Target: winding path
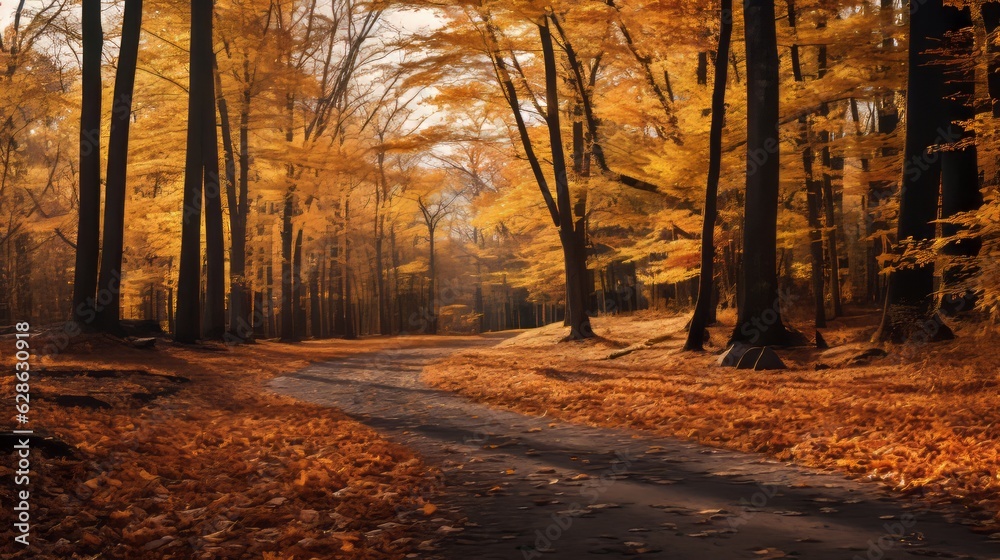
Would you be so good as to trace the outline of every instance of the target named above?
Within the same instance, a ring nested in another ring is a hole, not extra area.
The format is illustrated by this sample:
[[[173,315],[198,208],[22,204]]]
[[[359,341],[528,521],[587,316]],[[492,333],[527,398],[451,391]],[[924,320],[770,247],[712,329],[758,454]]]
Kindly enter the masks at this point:
[[[916,558],[1000,559],[1000,540],[989,540],[915,503],[889,497],[872,485],[852,481],[838,475],[799,468],[758,455],[737,453],[631,431],[586,427],[494,409],[420,383],[419,374],[424,365],[459,349],[496,344],[500,337],[452,337],[319,364],[271,382],[271,389],[306,401],[339,408],[421,454],[444,473],[445,495],[436,499],[443,517],[415,515],[409,520],[438,525],[438,533],[446,536],[439,549],[418,553],[421,558],[474,559],[586,559],[592,556],[684,559],[799,558],[810,560],[882,560]]]

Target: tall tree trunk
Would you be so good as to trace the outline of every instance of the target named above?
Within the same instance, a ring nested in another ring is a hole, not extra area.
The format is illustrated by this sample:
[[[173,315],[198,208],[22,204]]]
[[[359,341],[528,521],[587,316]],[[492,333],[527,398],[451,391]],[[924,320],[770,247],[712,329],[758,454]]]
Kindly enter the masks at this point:
[[[822,234],[822,226],[820,222],[820,211],[822,203],[822,183],[813,178],[812,166],[813,152],[811,148],[807,148],[803,153],[803,158],[806,175],[807,199],[807,212],[808,216],[811,262],[811,273],[814,298],[814,322],[816,328],[826,328],[824,275],[823,270],[824,252]]]
[[[428,293],[428,309],[429,315],[428,334],[438,334],[438,315],[436,295],[436,278],[435,231],[435,225],[429,225],[428,229],[429,243],[429,270]]]
[[[696,305],[685,344],[684,350],[702,350],[705,330],[709,323],[709,317],[713,301],[715,252],[714,235],[717,218],[718,188],[721,172],[723,130],[725,119],[725,108],[726,88],[728,77],[728,61],[733,25],[732,0],[722,0],[720,23],[720,31],[715,66],[709,146],[709,165],[703,219],[701,253],[701,264]]]
[[[776,235],[780,169],[778,132],[779,118],[779,75],[774,0],[747,0],[744,5],[744,15],[747,50],[747,73],[748,103],[747,180],[743,228],[743,255],[739,288],[741,293],[738,318],[731,341],[763,345],[783,345],[791,342],[791,337],[782,320],[782,301],[780,297],[776,266]]]
[[[100,330],[120,334],[121,291],[121,274],[124,244],[124,235],[129,131],[142,17],[142,0],[126,0],[111,116],[111,131],[109,140],[104,219],[104,231],[100,271],[98,282],[99,305],[98,322]]]
[[[820,141],[823,145],[821,153],[821,159],[823,167],[822,185],[827,243],[831,271],[830,282],[831,296],[833,307],[833,316],[837,317],[843,314],[841,297],[839,251],[835,209],[832,161],[830,146],[830,133],[824,129],[820,134]],[[827,45],[820,45],[818,55],[818,77],[823,78],[827,71]],[[827,118],[829,114],[829,103],[822,102],[819,116]],[[826,22],[822,22],[816,27],[821,30],[826,27]]]
[[[352,276],[351,249],[348,229],[350,210],[349,197],[345,197],[343,205],[343,240],[342,244],[343,250],[343,268],[341,276],[342,286],[341,298],[344,328],[344,339],[353,340],[357,338],[357,333],[355,323],[354,305],[351,284]]]
[[[282,218],[281,240],[282,244],[281,253],[282,260],[281,265],[281,317],[280,338],[281,342],[298,342],[295,317],[298,305],[295,299],[295,293],[293,265],[293,239],[292,216],[294,209],[294,187],[290,187],[285,195]]]
[[[942,22],[943,8],[941,0],[926,0],[910,17],[909,70],[906,105],[907,120],[897,237],[898,242],[908,241],[919,242],[934,239],[936,232],[934,221],[937,216],[941,168],[940,155],[928,153],[928,148],[943,140],[936,136],[940,121],[930,116],[941,115],[944,77],[938,56],[925,51],[938,48],[944,31]],[[934,304],[934,264],[903,263],[903,267],[898,268],[890,274],[882,322],[874,337],[878,341],[902,342],[917,337],[923,340],[939,340],[953,338],[952,332],[937,316]]]
[[[588,305],[586,250],[584,232],[577,227],[583,227],[583,221],[573,224],[574,210],[570,196],[564,147],[561,135],[558,90],[558,80],[554,50],[549,25],[549,15],[539,27],[545,70],[547,101],[547,122],[552,155],[552,162],[555,179],[560,238],[563,250],[567,291],[567,322],[571,328],[570,339],[591,338],[593,334],[587,309]]]
[[[222,135],[222,144],[224,153],[227,202],[230,227],[230,292],[228,333],[232,342],[251,342],[254,336],[252,295],[246,273],[246,209],[242,204],[246,198],[245,193],[240,193],[237,186],[235,149],[227,101],[222,89],[221,78],[213,50],[213,69],[217,103]],[[241,141],[244,113],[241,107]]]
[[[386,287],[384,256],[385,224],[384,206],[387,205],[388,193],[387,177],[385,171],[385,152],[380,150],[377,156],[378,178],[376,197],[375,235],[374,241],[375,247],[375,281],[377,293],[377,312],[379,333],[383,335],[391,335],[391,316],[389,308],[389,300]]]
[[[211,26],[206,27],[206,20],[211,20],[212,12],[211,3],[192,0],[188,114],[187,146],[185,169],[181,250],[178,285],[175,339],[183,343],[195,343],[201,336],[200,292],[201,284],[201,238],[204,168],[204,142],[206,136],[203,131],[204,100],[208,91],[203,68],[211,62],[203,53],[211,50]]]
[[[988,56],[987,65],[987,84],[991,101],[993,118],[1000,118],[1000,47],[997,43],[997,32],[1000,27],[1000,2],[994,1],[986,1],[981,6],[981,13],[988,36],[986,51]]]
[[[307,336],[307,316],[304,301],[302,274],[302,265],[303,229],[299,228],[296,236],[293,254],[292,292],[295,317],[295,332],[296,340],[301,340]]]
[[[323,336],[322,309],[319,274],[318,270],[314,268],[309,274],[310,328],[311,336],[316,339],[321,339]]]
[[[975,117],[974,101],[975,91],[975,70],[973,65],[975,44],[972,26],[971,9],[945,6],[944,10],[950,35],[947,43],[955,59],[950,65],[946,78],[944,122],[948,142],[960,144],[946,147],[942,154],[942,188],[941,215],[946,220],[961,212],[974,211],[982,206],[983,198],[980,188],[978,158],[974,131],[956,123],[972,121]],[[961,261],[946,266],[942,272],[943,294],[940,310],[948,316],[971,311],[977,300],[975,292],[953,288],[958,284],[969,280],[978,274],[979,268]],[[982,238],[974,237],[960,241],[950,241],[942,249],[943,254],[961,259],[970,259],[977,256],[982,246]],[[942,234],[946,237],[958,235],[964,229],[947,221],[942,224]]]
[[[225,247],[222,199],[219,171],[219,155],[216,110],[216,97],[214,75],[215,58],[212,23],[214,14],[211,1],[208,8],[200,7],[199,17],[204,17],[209,21],[199,24],[204,26],[207,43],[202,54],[208,62],[201,66],[202,78],[207,90],[202,100],[202,116],[204,181],[207,273],[206,278],[206,294],[203,327],[203,337],[212,340],[222,340],[226,330],[225,311]]]
[[[101,78],[101,62],[103,39],[100,0],[84,0],[82,4],[82,37],[83,45],[82,92],[80,134],[80,199],[72,307],[72,319],[84,330],[94,330],[96,317],[95,302],[98,277],[100,242],[101,201],[100,169],[101,159],[100,142],[102,89]]]

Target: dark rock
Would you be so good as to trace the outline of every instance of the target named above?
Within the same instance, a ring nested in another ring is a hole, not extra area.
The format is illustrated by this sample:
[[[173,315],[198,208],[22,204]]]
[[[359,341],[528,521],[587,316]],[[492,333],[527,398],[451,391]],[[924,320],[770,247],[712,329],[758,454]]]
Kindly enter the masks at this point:
[[[814,369],[818,371],[820,370],[824,370],[831,369],[831,366],[827,364],[822,363],[819,363],[815,364]]]
[[[737,369],[752,369],[758,371],[787,369],[787,367],[776,353],[770,347],[755,347],[748,350],[744,354],[737,365]]]
[[[828,343],[825,340],[820,331],[816,330],[816,347],[822,349],[828,349],[829,347]]]

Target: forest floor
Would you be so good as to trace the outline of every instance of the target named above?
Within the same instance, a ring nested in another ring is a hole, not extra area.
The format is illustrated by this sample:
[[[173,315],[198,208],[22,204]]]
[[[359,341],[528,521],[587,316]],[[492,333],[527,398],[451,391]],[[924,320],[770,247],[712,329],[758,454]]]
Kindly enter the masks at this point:
[[[830,349],[808,347],[777,350],[789,369],[773,371],[736,370],[716,364],[732,328],[733,316],[720,316],[720,325],[712,328],[707,353],[682,352],[687,315],[668,318],[652,313],[594,319],[595,339],[579,342],[561,342],[567,331],[560,324],[528,331],[493,348],[463,350],[433,364],[422,374],[424,382],[491,406],[594,426],[637,429],[721,448],[763,454],[799,465],[836,471],[858,479],[874,480],[897,493],[919,496],[949,510],[975,531],[1000,539],[1000,406],[1000,381],[995,350],[996,333],[983,331],[983,325],[958,326],[956,340],[928,345],[879,347],[868,342],[878,320],[877,311],[863,311],[831,322],[824,334]]]
[[[30,547],[15,543],[9,515],[0,529],[0,556],[7,558],[401,558],[424,545],[399,517],[399,512],[424,511],[422,498],[436,483],[437,474],[412,453],[336,410],[297,402],[262,389],[268,379],[317,362],[384,347],[389,340],[309,342],[291,346],[265,342],[243,347],[173,345],[168,339],[157,339],[155,349],[135,349],[107,337],[80,335],[64,353],[32,360],[30,427],[33,432],[29,486],[15,486],[15,456],[0,462],[0,501],[8,513],[18,490],[30,490]],[[2,376],[0,405],[14,420],[14,375]],[[14,343],[7,335],[0,350],[10,360]],[[3,444],[9,451],[14,442],[9,431]],[[43,340],[32,338],[33,349],[41,348]]]

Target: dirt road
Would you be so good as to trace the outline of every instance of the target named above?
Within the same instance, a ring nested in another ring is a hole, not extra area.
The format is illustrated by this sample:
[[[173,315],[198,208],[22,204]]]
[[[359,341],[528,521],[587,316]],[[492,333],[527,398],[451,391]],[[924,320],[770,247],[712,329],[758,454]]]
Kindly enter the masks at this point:
[[[498,337],[444,337],[431,345],[388,350],[317,365],[272,382],[273,390],[311,402],[337,407],[415,450],[444,471],[446,494],[435,501],[443,513],[466,522],[443,526],[439,533],[448,536],[439,550],[419,553],[424,558],[473,559],[584,559],[592,556],[684,559],[799,558],[814,560],[882,560],[916,558],[1000,558],[1000,541],[979,536],[912,501],[890,497],[876,487],[828,473],[804,469],[753,454],[738,453],[631,431],[585,427],[494,409],[421,384],[418,377],[424,364],[463,348],[495,344]]]

